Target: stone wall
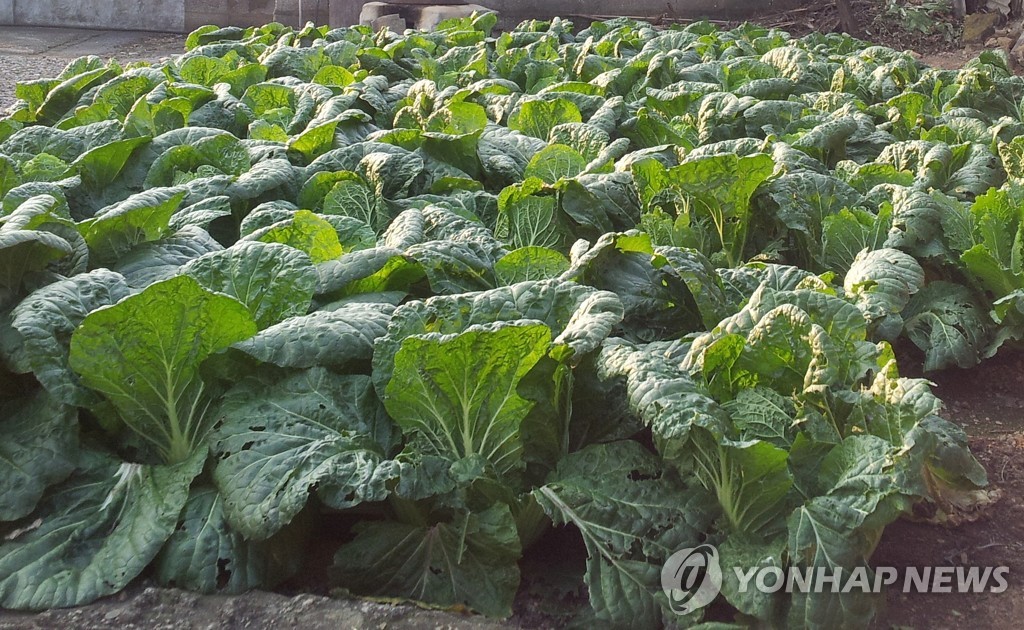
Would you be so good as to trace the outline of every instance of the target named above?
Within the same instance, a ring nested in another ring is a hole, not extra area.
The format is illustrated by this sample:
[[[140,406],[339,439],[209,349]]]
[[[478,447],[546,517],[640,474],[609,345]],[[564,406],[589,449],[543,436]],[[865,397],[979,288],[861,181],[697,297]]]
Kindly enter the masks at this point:
[[[0,22],[18,25],[80,27],[125,30],[144,30],[181,32],[185,30],[185,0],[0,0]],[[4,12],[4,5],[10,5],[10,9]]]
[[[255,26],[274,21],[275,15],[275,0],[183,0],[185,13],[184,26],[184,31],[189,32],[201,26],[208,24],[243,26]]]
[[[205,24],[248,26],[276,21],[299,26],[299,9],[301,1],[302,20],[341,26],[358,23],[362,0],[0,0],[0,24],[185,32]],[[503,25],[518,23],[521,19],[581,15],[609,16],[623,14],[654,17],[664,15],[677,18],[743,18],[759,11],[779,10],[805,4],[815,0],[472,0],[501,13]],[[405,0],[410,4],[422,4],[425,0]]]
[[[0,24],[14,24],[14,0],[0,0]]]

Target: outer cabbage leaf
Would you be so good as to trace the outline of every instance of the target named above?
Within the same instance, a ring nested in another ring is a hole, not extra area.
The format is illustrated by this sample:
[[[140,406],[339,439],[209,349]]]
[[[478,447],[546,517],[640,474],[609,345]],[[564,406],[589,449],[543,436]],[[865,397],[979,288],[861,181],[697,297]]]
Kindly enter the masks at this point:
[[[884,207],[879,210],[878,215],[859,209],[843,209],[826,217],[823,224],[822,243],[822,252],[824,265],[829,270],[844,274],[848,271],[859,253],[864,250],[880,249],[886,240],[891,221],[891,210]]]
[[[669,176],[673,187],[681,197],[681,213],[687,214],[692,230],[699,225],[710,235],[712,249],[704,248],[704,253],[724,252],[726,261],[732,266],[742,261],[751,219],[750,200],[754,192],[772,173],[774,162],[770,156],[759,154],[741,157],[731,154],[720,154],[691,160],[669,170]]]
[[[525,178],[536,177],[548,184],[553,184],[563,178],[571,178],[580,174],[587,167],[587,163],[583,156],[570,147],[559,144],[551,144],[533,156],[526,168],[524,174]]]
[[[581,246],[574,249],[571,268],[561,277],[575,280],[602,290],[614,292],[623,303],[624,315],[620,335],[634,341],[646,342],[669,339],[713,325],[722,316],[724,297],[717,274],[707,259],[700,252],[679,248],[654,248],[648,235],[632,232],[623,233],[606,233],[587,250]]]
[[[540,179],[532,178],[521,183],[505,188],[498,198],[498,216],[494,234],[515,248],[532,247],[546,247],[558,250],[565,250],[569,237],[565,222],[558,209],[556,196],[548,194],[537,194],[543,191],[543,184]]]
[[[868,321],[872,323],[882,338],[893,338],[901,332],[901,319],[899,314],[924,284],[924,272],[920,265],[913,257],[899,250],[885,248],[872,251],[863,250],[857,256],[844,279],[844,289],[848,296],[853,299]]]
[[[380,392],[384,391],[391,377],[394,359],[402,340],[409,336],[427,333],[451,334],[463,331],[474,325],[523,320],[541,321],[552,330],[554,355],[562,357],[580,357],[596,349],[622,317],[621,303],[614,294],[569,282],[553,281],[525,282],[484,292],[451,296],[440,296],[406,304],[396,310],[386,336],[377,341],[373,360],[375,384]]]
[[[617,442],[604,445],[594,445],[566,457],[544,485],[531,493],[555,523],[576,526],[588,549],[586,580],[591,604],[600,620],[617,624],[639,627],[657,627],[664,613],[670,612],[669,601],[660,587],[662,566],[667,558],[678,549],[697,545],[709,521],[701,497],[689,490],[662,468],[659,460],[634,442]]]
[[[497,278],[503,285],[510,285],[520,282],[545,280],[558,277],[569,269],[569,261],[561,253],[547,248],[534,246],[521,248],[508,253],[496,262],[494,270]]]
[[[0,444],[0,521],[18,520],[32,512],[47,487],[66,478],[75,468],[77,456],[77,420],[74,408],[64,405],[45,392],[41,391],[32,396],[0,405],[0,429],[5,437]]]
[[[203,485],[193,488],[184,507],[179,524],[154,562],[157,580],[164,585],[205,593],[239,594],[255,588],[271,588],[293,575],[300,569],[302,558],[301,531],[291,528],[266,541],[249,541],[232,529],[224,517],[223,500],[215,488]]]
[[[73,254],[72,245],[65,239],[51,232],[31,229],[9,229],[8,225],[0,223],[0,285],[13,293],[20,291],[25,273],[44,270],[49,264]]]
[[[365,522],[356,526],[357,538],[337,551],[333,573],[342,585],[359,594],[408,598],[439,606],[462,605],[490,616],[505,617],[510,615],[520,576],[517,562],[522,551],[515,522],[508,507],[500,503],[480,513],[458,512],[449,520],[427,525],[392,522],[378,523]]]
[[[640,202],[633,186],[632,178],[627,173],[609,173],[607,174],[584,174],[577,178],[565,181],[560,185],[562,210],[576,225],[570,229],[574,234],[584,238],[595,239],[608,232],[632,229],[637,225],[640,219]]]
[[[732,534],[768,538],[784,529],[784,520],[792,504],[788,496],[793,485],[793,479],[788,467],[788,452],[768,442],[756,440],[740,442],[717,438],[710,431],[699,431],[690,442],[693,448],[693,469],[700,482],[717,497],[726,526]]]
[[[213,436],[213,452],[218,456],[213,478],[223,498],[223,511],[232,528],[248,539],[264,540],[278,532],[302,510],[314,489],[327,505],[340,509],[366,501],[381,501],[389,494],[385,483],[394,476],[393,467],[384,461],[396,443],[393,426],[376,397],[368,377],[359,375],[337,375],[315,367],[268,384],[256,379],[241,382],[227,393],[217,413],[219,424]]]
[[[386,333],[388,323],[394,309],[390,304],[366,304],[354,303],[341,306],[333,311],[320,311],[287,319],[258,333],[252,337],[232,346],[262,362],[284,367],[301,368],[320,366],[342,367],[355,361],[368,361],[372,358],[375,341]]]
[[[28,519],[38,519],[38,527],[30,521],[7,535],[0,547],[0,600],[5,608],[33,610],[80,605],[121,590],[147,566],[173,532],[187,498],[190,482],[200,472],[204,458],[198,455],[174,465],[151,466],[117,461],[97,452],[85,451],[79,461],[78,472],[51,492]]]
[[[984,355],[992,324],[990,318],[978,305],[974,296],[967,287],[943,281],[936,281],[929,284],[912,297],[903,313],[904,321],[904,330],[908,338],[925,353],[924,371],[931,371],[953,366],[967,368],[976,365]]]
[[[159,188],[142,192],[112,206],[100,210],[94,218],[83,225],[82,233],[97,261],[104,264],[111,264],[140,243],[157,240],[169,234],[171,217],[180,205],[186,194],[181,188]]]
[[[677,447],[686,446],[691,430],[695,427],[706,427],[716,429],[728,421],[726,413],[698,382],[663,355],[655,350],[656,344],[646,347],[611,339],[605,343],[596,359],[596,375],[610,389],[615,380],[622,379],[625,383],[625,392],[630,412],[651,428],[662,454],[669,458],[677,454]]]
[[[299,210],[292,217],[256,231],[246,236],[246,240],[254,240],[269,243],[282,243],[306,253],[315,264],[337,258],[342,254],[344,250],[334,226],[322,217],[306,210]]]
[[[582,121],[580,110],[572,101],[562,98],[558,98],[551,100],[532,100],[523,102],[515,112],[509,118],[509,128],[546,141],[549,137],[552,129],[561,124],[568,123],[578,123]]]
[[[222,246],[203,229],[195,226],[187,226],[168,237],[155,241],[141,244],[125,255],[112,267],[114,271],[121,273],[132,288],[139,289],[144,288],[156,282],[169,279],[179,274],[179,267],[206,254],[223,250]]]
[[[259,328],[263,329],[288,317],[304,314],[308,309],[317,281],[317,274],[310,258],[303,252],[283,244],[241,241],[228,249],[203,256],[190,262],[180,271],[194,278],[208,289],[235,297],[248,308]]]
[[[219,218],[231,215],[230,197],[223,195],[219,195],[201,200],[179,210],[172,215],[169,224],[172,229],[179,230],[191,225],[206,228],[210,223]]]
[[[828,219],[845,208],[853,208],[860,200],[860,196],[852,187],[833,176],[809,172],[795,172],[783,175],[770,184],[768,194],[777,207],[778,220],[789,230],[796,234],[801,246],[793,254],[795,259],[820,269],[824,264],[823,233]]]
[[[198,374],[199,364],[210,354],[255,333],[256,327],[246,307],[233,298],[208,291],[188,276],[180,276],[153,285],[113,306],[99,309],[88,315],[71,338],[70,365],[80,376],[83,384],[99,391],[117,408],[124,423],[153,446],[164,459],[171,462],[183,461],[200,444],[208,428],[206,387]]]
[[[85,406],[98,402],[96,395],[81,385],[80,378],[70,367],[68,355],[72,333],[89,313],[100,307],[113,304],[128,296],[130,290],[121,274],[100,269],[47,285],[31,294],[12,312],[11,326],[20,333],[21,344],[19,353],[40,382],[57,400],[70,405]]]
[[[883,528],[909,506],[909,501],[901,495],[895,482],[893,446],[874,436],[850,436],[831,450],[820,465],[819,486],[823,492],[792,512],[788,520],[789,550],[793,563],[799,567],[819,567],[827,571],[842,566],[846,572],[857,566],[866,566]],[[800,625],[867,623],[875,613],[875,598],[856,589],[848,593],[809,593],[795,597],[789,615],[789,622]]]
[[[523,443],[520,433],[521,424],[534,404],[517,393],[518,384],[546,353],[551,341],[551,330],[541,323],[526,321],[510,323],[472,326],[461,333],[446,335],[430,333],[408,337],[403,341],[394,358],[394,371],[384,391],[383,399],[388,412],[405,433],[418,438],[413,442],[420,452],[456,461],[480,455],[503,477],[521,465]]]

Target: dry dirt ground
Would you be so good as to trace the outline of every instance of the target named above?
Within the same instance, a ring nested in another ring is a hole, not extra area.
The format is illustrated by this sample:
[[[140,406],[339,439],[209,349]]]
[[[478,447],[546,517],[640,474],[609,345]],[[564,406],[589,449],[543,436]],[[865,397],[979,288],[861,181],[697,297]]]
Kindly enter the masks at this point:
[[[878,627],[948,629],[966,627],[1007,629],[1019,628],[1024,617],[1024,351],[1004,353],[971,370],[951,370],[930,377],[937,385],[936,392],[946,403],[946,416],[964,426],[970,438],[971,449],[987,470],[990,483],[1002,491],[1002,498],[977,521],[952,528],[902,521],[887,528],[872,560],[878,565],[899,567],[914,566],[1009,566],[1008,589],[1000,594],[907,594],[891,591],[887,594],[887,610]]]
[[[401,628],[411,630],[481,630],[505,628],[509,625],[481,618],[422,609],[406,605],[400,606],[363,601],[339,600],[311,594],[289,597],[281,594],[255,591],[239,596],[201,596],[174,589],[134,587],[117,596],[75,609],[50,611],[36,615],[21,615],[0,611],[0,630],[70,630],[219,630],[224,629],[331,630]]]

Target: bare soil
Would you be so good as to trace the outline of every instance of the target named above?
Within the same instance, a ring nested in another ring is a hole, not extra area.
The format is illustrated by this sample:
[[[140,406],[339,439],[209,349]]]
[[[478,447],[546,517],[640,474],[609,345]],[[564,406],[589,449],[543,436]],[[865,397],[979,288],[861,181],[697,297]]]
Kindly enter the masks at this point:
[[[926,0],[897,0],[895,9],[889,9],[887,0],[849,0],[855,24],[849,34],[879,45],[883,45],[899,50],[913,50],[922,54],[944,51],[954,51],[961,48],[960,37],[961,27],[954,20],[950,11],[932,7],[937,3]],[[756,21],[763,25],[784,29],[797,37],[814,32],[831,32],[847,30],[841,25],[840,14],[835,0],[823,0],[809,3],[805,7],[759,17]],[[906,20],[907,10],[913,11],[919,9],[928,13],[910,13],[921,17],[917,20]]]
[[[0,611],[0,630],[62,630],[72,628],[79,630],[218,630],[222,629],[327,630],[402,628],[412,630],[483,630],[507,628],[507,624],[479,617],[417,608],[409,605],[392,605],[372,602],[335,599],[312,594],[304,594],[291,597],[276,593],[257,591],[234,597],[208,595],[202,596],[180,590],[137,586],[93,604],[72,609],[53,610],[34,615]]]
[[[1000,594],[924,594],[887,592],[887,609],[878,627],[946,629],[972,627],[1005,629],[1019,628],[1024,617],[1024,352],[1006,352],[970,370],[951,370],[932,376],[938,394],[947,404],[947,417],[963,426],[970,437],[970,447],[988,473],[990,484],[1002,491],[1002,498],[984,513],[980,520],[950,528],[901,520],[887,528],[873,558],[877,565],[900,567],[915,566],[1009,566],[1008,589]]]

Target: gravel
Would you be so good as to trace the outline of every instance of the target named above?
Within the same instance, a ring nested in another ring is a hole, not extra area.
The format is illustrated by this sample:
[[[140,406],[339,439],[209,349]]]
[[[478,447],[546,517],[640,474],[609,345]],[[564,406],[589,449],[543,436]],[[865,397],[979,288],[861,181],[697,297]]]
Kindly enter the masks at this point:
[[[57,76],[67,64],[69,60],[65,58],[51,57],[36,55],[31,56],[21,55],[10,55],[0,54],[0,111],[5,110],[15,102],[14,92],[16,83],[42,78]]]
[[[121,64],[133,61],[145,61],[156,62],[169,56],[183,52],[185,35],[151,34],[128,44],[115,45],[105,49],[101,46],[96,49],[88,48],[88,42],[77,43],[40,54],[10,54],[0,53],[0,114],[17,101],[14,94],[16,83],[42,78],[56,77],[70,61],[82,54],[95,54],[104,58],[116,58]],[[93,41],[103,41],[100,37]]]

